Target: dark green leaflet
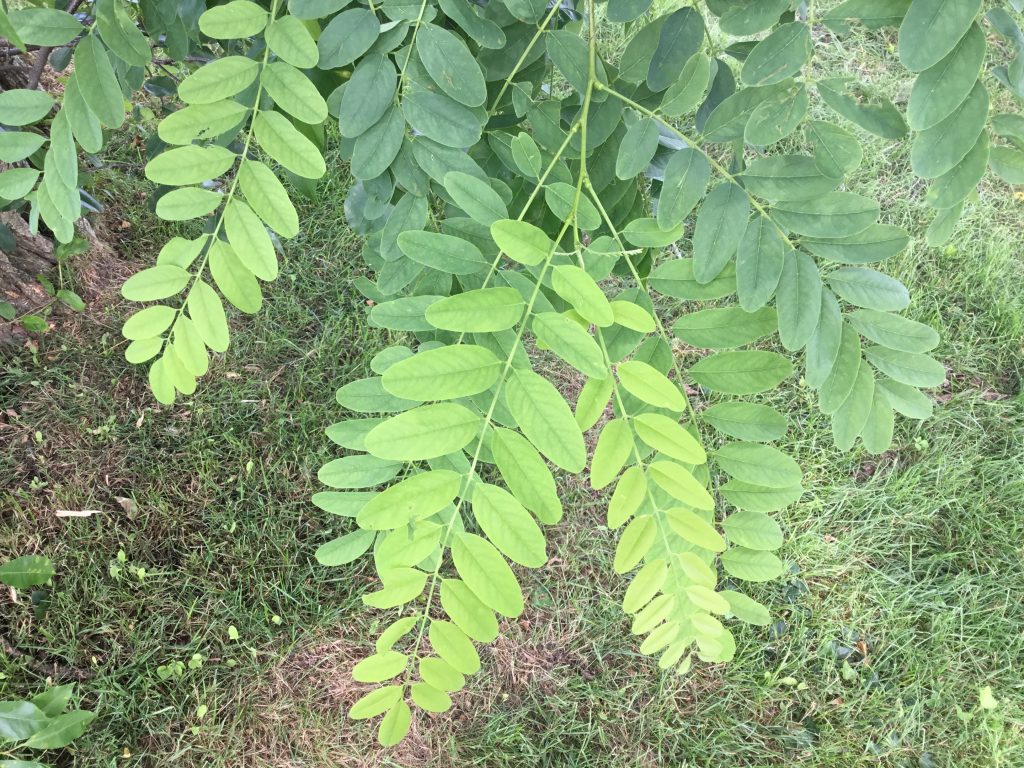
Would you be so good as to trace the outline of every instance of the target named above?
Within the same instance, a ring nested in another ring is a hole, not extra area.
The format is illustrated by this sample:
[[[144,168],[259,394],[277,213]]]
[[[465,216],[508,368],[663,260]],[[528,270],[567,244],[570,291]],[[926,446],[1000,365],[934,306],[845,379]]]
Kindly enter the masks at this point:
[[[953,49],[970,28],[982,5],[981,0],[914,0],[907,11],[900,27],[898,51],[903,64],[912,72],[920,72],[936,64]]]
[[[678,78],[686,62],[699,48],[705,32],[703,20],[699,12],[693,8],[682,8],[672,13],[665,21],[661,29],[657,47],[652,57],[646,80],[649,87],[655,92],[664,90]]]
[[[735,183],[723,182],[712,190],[698,214],[694,237],[694,275],[699,283],[706,284],[719,275],[725,265],[735,254],[745,229],[750,207],[746,193]]]

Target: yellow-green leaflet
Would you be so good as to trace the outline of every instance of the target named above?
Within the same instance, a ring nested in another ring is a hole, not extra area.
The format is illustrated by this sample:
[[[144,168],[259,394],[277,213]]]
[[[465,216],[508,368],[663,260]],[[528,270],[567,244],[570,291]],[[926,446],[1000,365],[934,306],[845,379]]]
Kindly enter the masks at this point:
[[[554,463],[567,471],[579,471],[585,465],[586,451],[582,436],[569,408],[559,393],[547,380],[535,373],[518,369],[513,371],[506,383],[506,398],[509,409],[524,434],[537,449]]]
[[[452,555],[455,567],[467,586],[482,603],[506,616],[513,617],[517,616],[523,611],[523,600],[519,584],[511,570],[496,548],[484,538],[468,533],[457,534],[452,546]]]
[[[201,32],[209,37],[224,40],[229,39],[250,37],[262,31],[268,20],[268,12],[250,0],[231,0],[225,4],[209,8],[199,18],[199,27]]]
[[[403,360],[390,367],[384,374],[382,381],[384,388],[394,395],[422,400],[447,400],[476,394],[487,390],[497,381],[501,368],[501,362],[489,349],[472,345],[461,345],[424,351]]]
[[[481,418],[465,407],[454,403],[446,403],[422,406],[390,418],[377,426],[366,435],[367,450],[373,455],[383,459],[409,460],[434,458],[463,449],[478,432]]]
[[[187,77],[179,86],[179,95],[187,104],[208,104],[236,95],[249,85],[256,79],[259,67],[255,61],[241,56],[230,56],[207,63]]]
[[[686,407],[686,399],[675,384],[659,371],[643,361],[629,361],[619,365],[617,371],[618,378],[624,388],[632,394],[650,405],[675,411],[683,411]]]
[[[487,484],[478,484],[473,491],[472,502],[474,516],[481,529],[498,549],[513,562],[530,567],[539,567],[547,561],[546,543],[542,532],[532,517],[514,496],[500,487]]]
[[[370,500],[358,513],[357,520],[361,527],[372,530],[395,529],[411,521],[425,518],[439,511],[453,500],[459,488],[460,477],[457,473],[446,470],[435,470],[413,475],[390,487]]]
[[[499,219],[490,224],[490,234],[500,249],[510,258],[525,265],[533,266],[542,262],[554,249],[554,245],[544,232],[537,227],[527,222]]]
[[[581,268],[571,265],[567,265],[554,268],[552,275],[552,288],[567,301],[588,321],[602,327],[610,325],[614,322],[614,316],[609,301],[594,280]]]

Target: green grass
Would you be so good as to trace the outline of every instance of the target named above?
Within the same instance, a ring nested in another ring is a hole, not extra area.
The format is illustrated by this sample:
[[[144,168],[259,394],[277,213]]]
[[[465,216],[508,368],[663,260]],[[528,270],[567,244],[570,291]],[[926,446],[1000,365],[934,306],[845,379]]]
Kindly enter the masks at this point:
[[[446,717],[420,719],[409,742],[393,753],[375,750],[371,726],[345,720],[344,711],[359,694],[348,670],[369,647],[379,619],[358,601],[372,574],[366,565],[329,570],[316,566],[311,553],[339,530],[338,522],[309,504],[317,469],[333,452],[321,430],[341,415],[332,397],[337,385],[366,374],[369,356],[389,341],[365,322],[365,303],[350,283],[363,270],[359,240],[343,226],[344,178],[330,179],[301,213],[308,229],[287,246],[283,270],[260,313],[234,322],[232,348],[189,400],[172,408],[155,408],[139,371],[124,364],[118,326],[125,307],[114,301],[7,362],[0,389],[0,554],[46,553],[59,569],[46,616],[36,619],[26,600],[0,596],[0,636],[18,653],[0,652],[0,698],[32,694],[54,679],[81,679],[82,704],[100,713],[94,726],[59,763],[65,766],[528,766],[746,766],[1015,768],[1024,765],[1024,514],[1024,405],[1021,392],[1024,313],[1020,202],[1004,184],[987,183],[948,248],[927,248],[921,186],[909,174],[907,152],[875,141],[850,188],[882,199],[885,220],[909,227],[915,245],[886,265],[915,296],[909,315],[940,328],[949,380],[928,423],[899,421],[894,449],[880,458],[836,452],[810,392],[795,385],[775,397],[793,421],[790,446],[806,472],[808,492],[800,503],[781,513],[791,574],[759,591],[780,621],[771,628],[740,630],[737,659],[724,667],[697,667],[686,679],[663,676],[638,651],[618,604],[625,584],[609,567],[615,538],[602,527],[603,500],[575,481],[565,481],[567,517],[549,533],[554,562],[524,576],[529,610],[481,652],[486,664]],[[145,211],[143,183],[120,172],[97,186],[129,224],[120,249],[136,266],[148,263],[168,231]],[[874,37],[823,52],[884,86],[883,45]],[[165,680],[159,670],[196,654],[202,664]],[[979,688],[990,685],[1000,705],[990,712],[977,709]],[[56,517],[56,510],[101,510],[91,517]]]

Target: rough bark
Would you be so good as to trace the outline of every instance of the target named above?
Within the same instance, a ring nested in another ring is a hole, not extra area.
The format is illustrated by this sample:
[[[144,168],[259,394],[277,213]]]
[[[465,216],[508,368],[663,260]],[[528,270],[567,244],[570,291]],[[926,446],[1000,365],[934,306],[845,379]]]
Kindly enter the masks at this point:
[[[41,234],[31,233],[26,222],[17,213],[5,212],[0,214],[0,222],[8,227],[14,235],[17,245],[11,254],[0,250],[0,297],[14,305],[19,314],[43,303],[49,298],[36,278],[40,274],[48,276],[56,265],[53,242]]]

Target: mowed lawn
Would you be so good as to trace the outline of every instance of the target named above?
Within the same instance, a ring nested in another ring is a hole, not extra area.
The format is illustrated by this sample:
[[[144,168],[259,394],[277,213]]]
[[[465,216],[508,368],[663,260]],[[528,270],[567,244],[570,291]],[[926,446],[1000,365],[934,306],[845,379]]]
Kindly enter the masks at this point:
[[[1003,183],[986,182],[948,246],[927,248],[924,188],[910,173],[906,148],[871,140],[851,189],[882,199],[884,220],[910,228],[915,242],[885,267],[908,285],[915,299],[907,315],[938,327],[949,381],[934,393],[936,416],[924,423],[899,420],[894,448],[881,457],[837,452],[810,391],[794,378],[772,401],[791,417],[790,448],[806,471],[806,496],[777,516],[787,532],[788,576],[757,591],[779,620],[772,627],[739,630],[737,659],[726,666],[697,666],[685,679],[663,675],[639,652],[618,604],[627,583],[610,568],[615,539],[602,525],[605,500],[573,477],[563,480],[567,516],[550,531],[550,565],[523,575],[528,611],[481,653],[486,663],[448,715],[417,719],[411,738],[397,750],[377,750],[371,725],[347,721],[343,712],[361,693],[348,674],[387,617],[361,606],[373,572],[363,564],[325,570],[312,553],[348,525],[310,505],[317,468],[336,453],[322,430],[345,415],[333,398],[337,386],[367,374],[372,353],[402,339],[366,326],[367,306],[351,283],[364,272],[359,239],[344,226],[343,197],[349,183],[339,159],[328,160],[338,170],[303,207],[304,233],[286,245],[282,272],[259,314],[233,321],[233,346],[191,397],[170,408],[155,407],[141,371],[124,363],[116,285],[82,317],[60,316],[57,330],[3,362],[0,387],[0,557],[44,552],[58,569],[44,617],[36,617],[26,595],[0,594],[0,699],[32,695],[47,682],[78,680],[82,703],[100,717],[58,764],[86,768],[133,766],[320,768],[324,766],[722,766],[1019,768],[1024,765],[1024,321],[1023,200]],[[104,229],[118,240],[122,270],[147,266],[170,231],[149,213],[135,155],[122,148],[116,157],[130,165],[99,173],[93,192],[108,204]],[[823,55],[905,100],[906,85],[886,81],[886,37],[873,34],[849,44],[821,43]],[[86,517],[58,517],[58,510],[97,510]],[[690,308],[665,304],[665,318]],[[985,686],[995,698],[979,706]]]

